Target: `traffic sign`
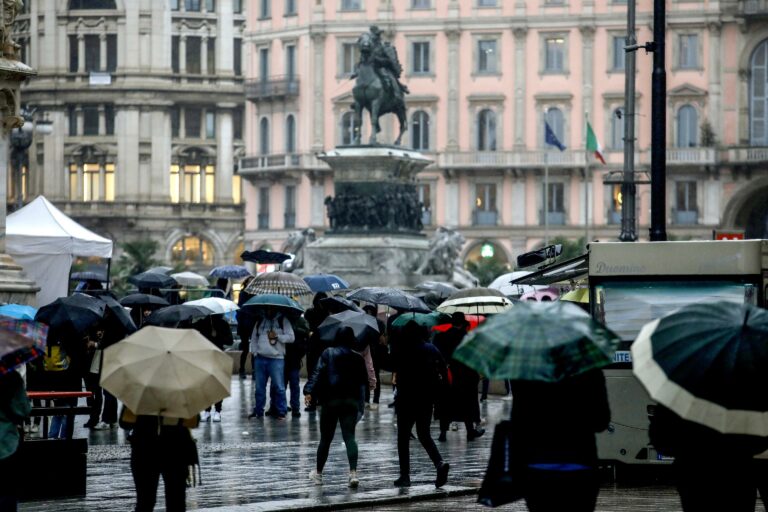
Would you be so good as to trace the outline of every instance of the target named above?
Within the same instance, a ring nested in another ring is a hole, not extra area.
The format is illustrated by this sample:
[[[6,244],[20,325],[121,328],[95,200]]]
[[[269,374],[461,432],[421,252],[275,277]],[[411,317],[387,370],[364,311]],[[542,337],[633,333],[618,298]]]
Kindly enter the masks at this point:
[[[745,232],[742,230],[713,230],[713,239],[722,241],[727,240],[745,240]]]

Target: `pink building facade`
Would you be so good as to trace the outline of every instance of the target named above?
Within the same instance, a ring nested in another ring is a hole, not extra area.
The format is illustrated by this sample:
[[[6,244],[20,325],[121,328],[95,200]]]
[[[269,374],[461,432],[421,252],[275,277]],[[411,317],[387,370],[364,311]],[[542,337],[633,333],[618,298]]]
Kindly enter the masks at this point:
[[[618,185],[605,183],[610,172],[622,170],[626,3],[612,0],[311,0],[253,0],[247,5],[248,28],[244,36],[246,68],[246,154],[239,166],[245,202],[245,245],[280,250],[291,231],[311,227],[321,233],[327,226],[323,200],[333,193],[333,175],[314,155],[352,140],[351,75],[357,58],[355,40],[375,22],[397,49],[411,93],[407,98],[409,127],[403,145],[420,150],[435,161],[419,176],[426,232],[440,225],[457,227],[467,239],[464,260],[480,258],[480,246],[493,245],[494,257],[505,263],[549,237],[616,239],[620,230],[621,198]],[[768,3],[764,0],[726,1],[668,1],[667,213],[669,234],[681,238],[711,238],[713,228],[745,229],[748,237],[767,237],[768,199]],[[640,52],[637,61],[636,168],[641,171],[650,169],[651,56]],[[650,204],[650,186],[640,184],[637,197],[638,235],[647,239]],[[638,42],[652,40],[652,1],[638,0]],[[588,119],[604,149],[607,165],[595,161],[584,151]],[[544,143],[544,117],[567,149],[561,152]],[[388,115],[379,142],[393,141],[397,120]],[[362,127],[364,141],[370,132],[367,120]]]

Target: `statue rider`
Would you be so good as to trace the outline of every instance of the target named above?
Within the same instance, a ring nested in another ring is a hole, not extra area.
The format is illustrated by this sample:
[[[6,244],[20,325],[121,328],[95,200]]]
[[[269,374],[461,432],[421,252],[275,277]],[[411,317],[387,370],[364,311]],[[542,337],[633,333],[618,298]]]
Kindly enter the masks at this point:
[[[373,41],[373,48],[371,55],[374,65],[374,69],[384,85],[389,90],[400,100],[404,101],[404,94],[410,93],[409,89],[399,79],[402,73],[402,67],[399,62],[397,54],[396,48],[388,42],[382,41],[382,31],[377,25],[372,25],[369,30]],[[357,74],[353,74],[351,78],[355,78]]]

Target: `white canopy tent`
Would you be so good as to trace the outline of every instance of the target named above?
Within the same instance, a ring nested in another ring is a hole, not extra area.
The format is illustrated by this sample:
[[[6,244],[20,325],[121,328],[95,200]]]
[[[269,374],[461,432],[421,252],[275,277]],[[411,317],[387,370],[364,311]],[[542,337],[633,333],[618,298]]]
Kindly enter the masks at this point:
[[[96,234],[85,228],[67,216],[53,205],[44,196],[39,196],[27,205],[8,216],[6,224],[6,250],[23,269],[41,288],[37,295],[37,306],[41,307],[68,293],[68,280],[73,259],[77,256],[89,257],[112,258],[113,242]]]

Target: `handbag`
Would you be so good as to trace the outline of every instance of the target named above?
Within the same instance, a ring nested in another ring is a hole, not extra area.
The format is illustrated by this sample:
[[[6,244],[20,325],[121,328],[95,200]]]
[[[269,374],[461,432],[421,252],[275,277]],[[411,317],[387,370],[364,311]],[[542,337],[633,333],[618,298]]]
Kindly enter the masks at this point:
[[[98,374],[101,372],[102,356],[102,349],[96,349],[93,355],[89,371],[92,374]]]
[[[508,421],[502,421],[495,428],[487,470],[478,497],[478,503],[490,507],[496,507],[522,499],[523,493],[524,465],[514,459],[512,451],[512,423]]]

